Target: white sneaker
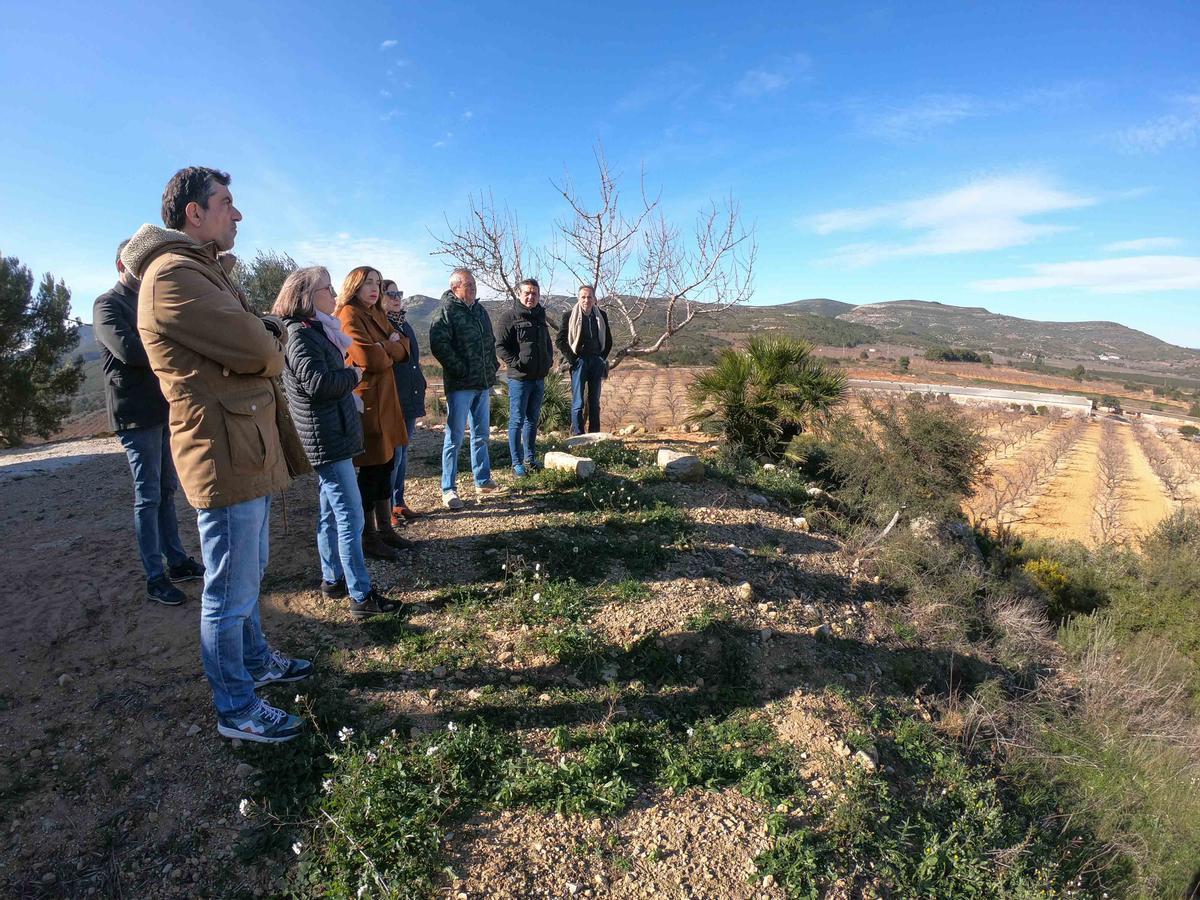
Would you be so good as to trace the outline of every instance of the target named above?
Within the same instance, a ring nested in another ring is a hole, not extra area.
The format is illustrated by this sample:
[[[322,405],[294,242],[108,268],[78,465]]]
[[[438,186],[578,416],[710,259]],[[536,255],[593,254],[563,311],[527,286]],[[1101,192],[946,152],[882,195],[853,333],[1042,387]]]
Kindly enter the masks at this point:
[[[443,504],[447,509],[454,510],[458,510],[463,508],[464,504],[455,490],[444,491],[442,495],[442,500]]]

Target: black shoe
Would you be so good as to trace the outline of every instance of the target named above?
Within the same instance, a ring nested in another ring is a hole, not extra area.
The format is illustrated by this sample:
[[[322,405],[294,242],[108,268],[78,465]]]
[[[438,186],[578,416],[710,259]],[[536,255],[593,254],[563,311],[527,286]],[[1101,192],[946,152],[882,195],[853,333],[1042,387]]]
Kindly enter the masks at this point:
[[[401,604],[386,597],[373,590],[361,601],[349,600],[350,612],[355,619],[365,619],[379,614],[392,613],[396,612],[401,608]]]
[[[192,557],[188,557],[185,561],[177,565],[169,566],[168,573],[170,580],[174,582],[188,581],[203,578],[205,573],[205,568]]]
[[[416,546],[415,542],[402,537],[396,534],[394,530],[388,529],[380,529],[379,534],[380,540],[386,545],[395,549],[412,549]]]
[[[167,576],[161,576],[156,579],[147,581],[146,594],[147,598],[167,606],[177,606],[183,604],[187,598],[185,594],[173,585]]]
[[[321,591],[324,596],[331,599],[339,599],[347,596],[347,587],[345,579],[340,579],[334,582],[322,581],[321,587]]]

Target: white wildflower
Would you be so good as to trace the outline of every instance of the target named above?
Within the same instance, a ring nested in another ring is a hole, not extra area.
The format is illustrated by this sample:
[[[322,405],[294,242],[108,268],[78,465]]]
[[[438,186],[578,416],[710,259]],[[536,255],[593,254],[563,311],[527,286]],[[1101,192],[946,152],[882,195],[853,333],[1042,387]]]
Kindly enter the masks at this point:
[[[453,733],[459,731],[459,726],[455,722],[451,721],[447,723],[447,730]]]
[[[302,695],[298,694],[296,694],[294,698],[294,702],[298,704],[302,703],[303,699]]]
[[[303,843],[299,841],[295,841],[292,845],[291,849],[295,855],[300,856],[302,852],[303,848]]]
[[[501,565],[502,570],[505,571],[507,570],[507,565],[506,563]]]
[[[431,745],[426,751],[425,755],[428,757],[432,756],[438,751],[438,747],[435,745]]]
[[[240,815],[244,817],[250,817],[253,805],[249,799],[243,798],[240,802],[238,808]]]
[[[359,900],[365,896],[366,896],[369,890],[369,886],[364,883],[360,887],[356,893],[356,897]]]
[[[354,729],[347,726],[340,729],[337,735],[339,741],[344,744],[349,742],[354,734]]]
[[[689,738],[694,737],[695,733],[695,732],[694,728],[690,727],[689,726],[686,733]]]
[[[369,751],[366,756],[366,761],[373,764],[373,763],[377,762],[378,758],[377,754],[373,751]]]
[[[534,569],[536,571],[540,571],[540,563],[536,563]]]
[[[333,789],[334,785],[334,781],[330,778],[322,779],[322,788],[323,792],[327,793],[331,793]]]
[[[534,593],[534,594],[532,599],[534,603],[539,603],[541,599],[541,595],[539,591],[539,593]]]

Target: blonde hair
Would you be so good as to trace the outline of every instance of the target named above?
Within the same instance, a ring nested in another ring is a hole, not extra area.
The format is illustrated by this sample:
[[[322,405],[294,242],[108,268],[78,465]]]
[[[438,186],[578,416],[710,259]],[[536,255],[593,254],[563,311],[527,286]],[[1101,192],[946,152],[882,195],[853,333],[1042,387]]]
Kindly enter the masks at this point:
[[[337,300],[336,309],[339,310],[354,299],[358,291],[365,282],[369,274],[374,273],[382,284],[383,278],[380,271],[370,266],[360,266],[351,270],[345,278],[342,291]]]
[[[307,318],[314,318],[316,311],[314,296],[317,287],[323,278],[329,279],[328,270],[321,266],[312,266],[295,270],[287,276],[272,307],[272,314],[281,317],[297,316]]]

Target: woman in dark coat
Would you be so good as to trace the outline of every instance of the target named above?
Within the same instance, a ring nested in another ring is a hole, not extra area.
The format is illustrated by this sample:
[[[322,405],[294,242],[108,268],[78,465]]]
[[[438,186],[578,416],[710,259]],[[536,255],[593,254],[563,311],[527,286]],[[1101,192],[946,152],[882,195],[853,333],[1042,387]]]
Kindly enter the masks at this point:
[[[343,344],[348,344],[331,315],[336,303],[328,272],[322,267],[308,267],[292,272],[284,282],[272,311],[283,319],[287,328],[283,379],[290,412],[305,452],[319,479],[319,507],[317,542],[322,571],[322,592],[329,597],[350,596],[350,610],[357,619],[397,610],[400,606],[372,589],[362,547],[363,509],[352,459],[363,451],[363,432],[353,393],[363,376],[362,368],[345,366]]]
[[[414,329],[406,320],[402,291],[398,290],[395,281],[383,280],[383,304],[389,321],[400,335],[407,338],[409,343],[409,354],[407,360],[394,364],[393,371],[407,433],[411,442],[417,419],[424,415],[427,383],[420,366],[419,346]],[[405,503],[405,486],[408,449],[407,445],[398,448],[393,476],[392,505],[392,525],[405,525],[411,520],[422,516]]]
[[[345,333],[352,340],[346,356],[349,362],[364,369],[364,376],[354,391],[362,401],[363,452],[354,459],[359,469],[358,481],[365,513],[364,548],[368,555],[384,558],[396,558],[389,548],[407,548],[413,545],[396,534],[391,523],[390,499],[396,449],[409,443],[395,384],[393,365],[408,358],[408,340],[393,328],[379,302],[382,278],[377,270],[364,266],[352,270],[345,280],[337,306],[337,316]]]

